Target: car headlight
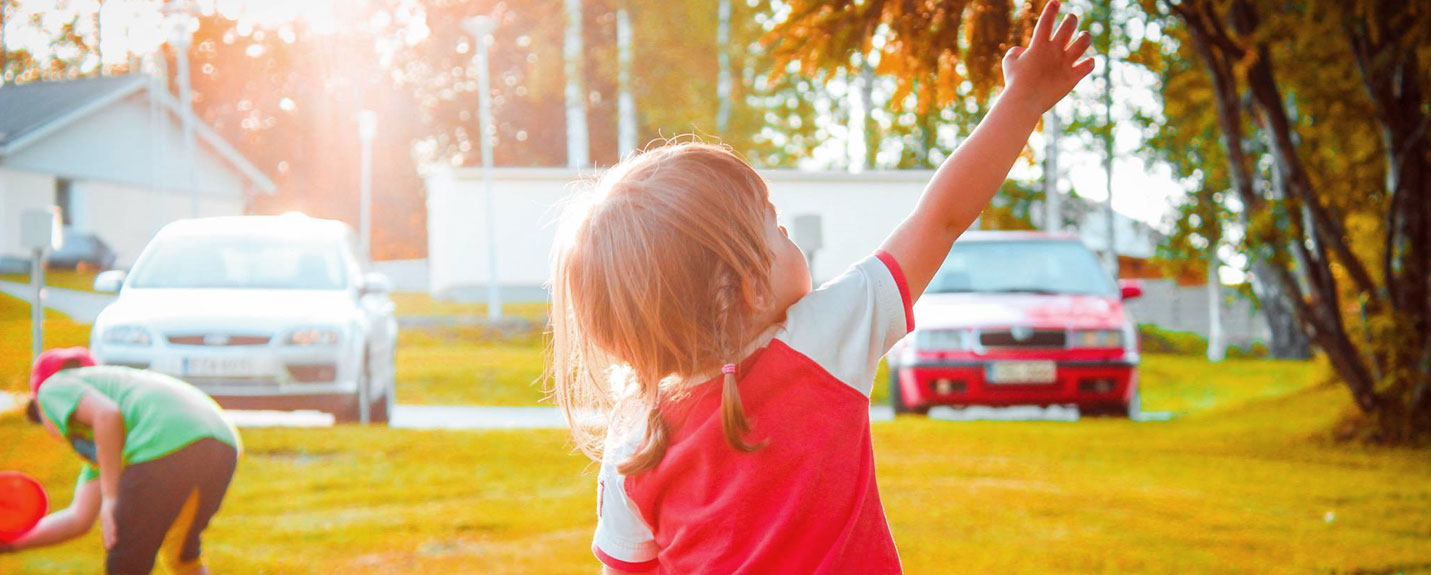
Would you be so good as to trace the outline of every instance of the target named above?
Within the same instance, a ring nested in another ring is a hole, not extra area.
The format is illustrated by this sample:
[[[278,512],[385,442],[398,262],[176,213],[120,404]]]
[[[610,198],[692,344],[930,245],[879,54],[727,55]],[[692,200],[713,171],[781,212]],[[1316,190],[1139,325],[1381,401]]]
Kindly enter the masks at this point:
[[[917,330],[914,342],[916,348],[921,350],[940,351],[953,351],[969,349],[967,332],[959,330]]]
[[[149,346],[152,342],[150,335],[144,328],[137,326],[116,326],[107,329],[103,332],[102,341],[106,344],[136,346]]]
[[[306,328],[292,331],[285,339],[285,345],[304,346],[336,345],[341,339],[341,333],[334,329],[326,328]]]
[[[1079,330],[1072,332],[1071,347],[1078,348],[1123,348],[1123,333],[1119,330]]]

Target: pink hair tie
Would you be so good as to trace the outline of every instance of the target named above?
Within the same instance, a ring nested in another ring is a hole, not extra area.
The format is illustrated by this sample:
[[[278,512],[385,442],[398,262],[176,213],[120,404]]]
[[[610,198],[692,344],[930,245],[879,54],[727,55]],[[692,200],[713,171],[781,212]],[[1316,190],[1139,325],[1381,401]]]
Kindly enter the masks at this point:
[[[720,371],[724,374],[736,374],[736,364],[730,363],[731,364],[725,364]]]

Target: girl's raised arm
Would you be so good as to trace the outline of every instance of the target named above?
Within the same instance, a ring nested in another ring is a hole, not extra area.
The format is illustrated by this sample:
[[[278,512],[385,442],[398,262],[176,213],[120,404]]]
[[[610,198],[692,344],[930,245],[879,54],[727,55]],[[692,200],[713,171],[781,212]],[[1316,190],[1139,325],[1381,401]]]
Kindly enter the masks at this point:
[[[973,222],[997,192],[1024,146],[1042,114],[1070,92],[1079,81],[1093,70],[1093,59],[1080,59],[1091,40],[1086,31],[1073,38],[1078,20],[1070,14],[1054,32],[1053,27],[1059,8],[1058,0],[1050,0],[1041,14],[1028,47],[1013,47],[1005,56],[1002,64],[1007,85],[990,111],[974,131],[940,167],[928,185],[913,213],[887,238],[882,248],[897,260],[905,275],[912,300],[920,296],[946,257],[954,242]]]

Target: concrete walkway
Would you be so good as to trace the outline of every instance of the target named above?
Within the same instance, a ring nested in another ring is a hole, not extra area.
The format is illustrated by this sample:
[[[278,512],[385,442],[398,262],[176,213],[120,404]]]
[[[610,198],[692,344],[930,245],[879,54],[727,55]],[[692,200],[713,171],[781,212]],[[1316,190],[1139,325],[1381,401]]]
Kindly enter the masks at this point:
[[[43,297],[44,307],[60,312],[80,323],[93,323],[101,311],[116,299],[113,295],[96,293],[52,287],[45,287]],[[14,282],[0,281],[0,292],[28,302],[32,299],[33,291],[29,284]]]

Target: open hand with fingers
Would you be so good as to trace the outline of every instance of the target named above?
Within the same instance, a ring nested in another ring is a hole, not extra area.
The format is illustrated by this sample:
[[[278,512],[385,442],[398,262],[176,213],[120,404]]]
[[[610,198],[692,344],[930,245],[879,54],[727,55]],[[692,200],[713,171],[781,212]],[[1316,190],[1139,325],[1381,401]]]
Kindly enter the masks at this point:
[[[1059,12],[1060,2],[1051,0],[1046,5],[1039,18],[1028,46],[1017,46],[1009,50],[1002,62],[1006,85],[1002,98],[1015,100],[1039,115],[1049,109],[1072,90],[1075,85],[1094,69],[1094,60],[1082,57],[1092,41],[1088,31],[1077,32],[1077,18],[1071,14],[1066,16],[1055,31],[1054,24]]]

